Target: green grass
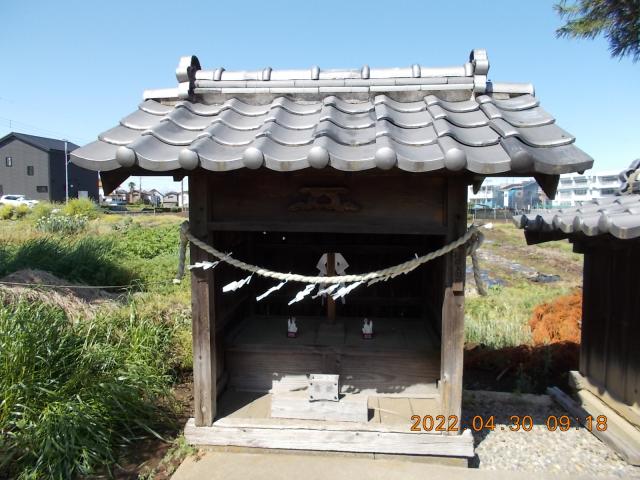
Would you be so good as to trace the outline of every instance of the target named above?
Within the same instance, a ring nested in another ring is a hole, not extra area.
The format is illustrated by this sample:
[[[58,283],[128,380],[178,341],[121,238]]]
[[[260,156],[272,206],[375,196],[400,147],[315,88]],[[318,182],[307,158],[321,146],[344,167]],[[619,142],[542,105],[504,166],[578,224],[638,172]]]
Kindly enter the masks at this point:
[[[92,236],[81,238],[67,238],[60,236],[46,236],[29,240],[20,244],[6,244],[0,245],[0,256],[4,261],[0,262],[0,277],[21,269],[38,269],[48,271],[59,277],[73,281],[85,283],[91,285],[124,285],[141,280],[140,276],[121,262],[118,257],[117,244],[111,239]]]
[[[175,326],[139,315],[133,305],[123,311],[73,324],[66,317],[63,311],[50,305],[21,301],[11,305],[0,302],[0,433],[0,471],[10,478],[38,479],[43,478],[66,479],[93,473],[115,463],[122,448],[170,423],[173,418],[169,404],[172,366],[170,360]]]
[[[535,307],[556,297],[569,293],[569,288],[546,284],[535,285],[529,282],[522,281],[518,284],[508,287],[494,287],[489,289],[488,296],[468,298],[465,305],[465,342],[483,344],[493,348],[499,348],[527,344],[531,343],[531,333],[528,322]]]

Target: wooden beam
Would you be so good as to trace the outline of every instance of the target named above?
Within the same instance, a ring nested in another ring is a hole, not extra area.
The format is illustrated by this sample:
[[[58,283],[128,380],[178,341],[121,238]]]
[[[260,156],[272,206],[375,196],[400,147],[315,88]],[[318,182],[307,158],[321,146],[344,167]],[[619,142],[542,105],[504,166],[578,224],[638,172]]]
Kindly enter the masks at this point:
[[[633,465],[640,465],[640,431],[620,417],[593,394],[585,390],[581,390],[579,394],[581,405],[556,387],[547,388],[547,393],[563,407],[571,415],[573,421],[580,421],[583,425],[587,426],[585,419],[592,417],[591,432],[618,453],[624,460]],[[597,419],[602,416],[606,417],[606,430],[597,430]]]
[[[215,315],[214,292],[214,276],[213,269],[192,269],[191,274],[193,362],[195,424],[199,426],[211,426],[215,417],[217,390],[216,386]],[[189,190],[191,197],[189,217],[190,225],[190,230],[196,237],[211,242],[212,236],[208,229],[208,224],[212,199],[206,175],[195,175],[189,177]],[[199,261],[212,260],[209,255],[193,245],[190,245],[190,257],[192,263]]]
[[[465,246],[463,246],[445,256],[445,289],[442,310],[441,345],[441,372],[439,386],[441,394],[443,414],[448,417],[453,416],[459,419],[461,415],[464,342],[464,291],[466,256]],[[446,206],[447,210],[448,232],[446,239],[447,244],[463,235],[466,229],[466,209],[467,189],[465,183],[458,179],[449,179]]]
[[[441,235],[446,233],[446,228],[435,222],[418,223],[414,221],[408,222],[392,219],[386,222],[370,223],[358,223],[320,222],[298,221],[294,222],[288,221],[262,221],[253,219],[248,221],[219,220],[210,222],[209,228],[216,231],[295,232],[340,233],[358,233],[387,234],[391,231],[398,234],[419,235]]]
[[[629,422],[640,428],[640,409],[636,406],[628,405],[611,395],[608,391],[605,386],[593,379],[586,377],[575,371],[569,371],[569,383],[576,391],[585,390],[590,392],[601,400],[609,407],[615,411]]]

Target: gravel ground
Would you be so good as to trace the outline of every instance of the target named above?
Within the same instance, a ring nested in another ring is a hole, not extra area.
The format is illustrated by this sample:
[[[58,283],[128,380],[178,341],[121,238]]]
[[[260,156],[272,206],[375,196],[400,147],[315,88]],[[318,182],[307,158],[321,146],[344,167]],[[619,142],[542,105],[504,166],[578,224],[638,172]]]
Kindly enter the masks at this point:
[[[568,431],[549,431],[545,424],[549,416],[569,415],[546,395],[514,394],[499,392],[465,391],[462,416],[463,425],[469,425],[476,414],[484,419],[494,416],[496,428],[492,431],[485,429],[474,433],[476,456],[471,465],[483,469],[541,472],[583,475],[595,477],[640,479],[640,467],[630,466],[605,444],[583,427],[575,428],[574,422]],[[530,415],[533,421],[532,431],[511,431],[511,415],[523,416]]]

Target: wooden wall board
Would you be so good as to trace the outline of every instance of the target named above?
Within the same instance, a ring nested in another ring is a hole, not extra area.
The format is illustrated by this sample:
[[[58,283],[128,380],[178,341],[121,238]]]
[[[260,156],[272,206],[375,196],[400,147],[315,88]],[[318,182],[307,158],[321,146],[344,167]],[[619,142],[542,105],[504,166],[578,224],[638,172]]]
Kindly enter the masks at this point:
[[[238,329],[233,338],[229,338],[227,343],[234,347],[252,345],[311,346],[317,347],[326,346],[339,347],[348,346],[350,350],[355,349],[359,351],[414,351],[419,352],[440,351],[440,340],[432,327],[421,319],[391,318],[370,318],[374,323],[374,339],[364,340],[361,333],[362,318],[349,318],[339,317],[335,326],[327,327],[325,317],[296,316],[298,327],[298,338],[288,338],[286,334],[287,316],[254,316],[244,320],[242,327]],[[321,326],[325,329],[344,328],[344,335],[317,335]]]
[[[611,397],[627,405],[640,405],[640,351],[638,340],[640,336],[640,323],[637,318],[640,307],[640,284],[637,280],[637,266],[640,262],[640,249],[632,245],[627,248],[609,248],[599,243],[593,245],[586,241],[582,246],[585,252],[584,269],[583,311],[580,364],[580,373],[602,386]]]
[[[209,176],[210,188],[217,192],[210,227],[215,230],[292,231],[337,232],[443,233],[445,222],[443,213],[445,178],[430,175],[391,171],[387,172],[378,171],[360,172],[356,175],[334,170],[307,170],[285,174],[262,170],[258,172],[244,169]],[[344,190],[339,205],[325,207],[313,206],[299,208],[309,196],[303,192],[310,187],[315,189],[340,187]]]

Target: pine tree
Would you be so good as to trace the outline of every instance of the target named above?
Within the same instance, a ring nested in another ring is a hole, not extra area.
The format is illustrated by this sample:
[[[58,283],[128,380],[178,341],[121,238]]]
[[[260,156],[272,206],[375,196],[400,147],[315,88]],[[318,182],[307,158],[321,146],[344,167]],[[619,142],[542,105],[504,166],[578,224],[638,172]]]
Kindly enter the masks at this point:
[[[602,33],[608,41],[611,56],[621,58],[628,56],[632,57],[633,62],[640,60],[640,0],[577,0],[573,3],[569,4],[567,0],[562,0],[553,6],[561,18],[565,19],[566,23],[556,30],[556,35],[560,37],[592,39]]]

